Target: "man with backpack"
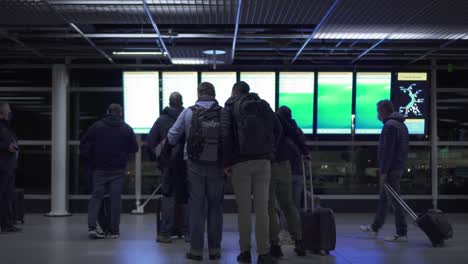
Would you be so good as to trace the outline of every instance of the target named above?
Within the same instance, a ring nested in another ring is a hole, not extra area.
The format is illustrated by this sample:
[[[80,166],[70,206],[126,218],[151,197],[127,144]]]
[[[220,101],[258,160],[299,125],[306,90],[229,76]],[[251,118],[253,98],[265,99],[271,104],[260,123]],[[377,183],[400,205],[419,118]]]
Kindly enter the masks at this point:
[[[281,248],[279,244],[279,238],[280,228],[277,215],[276,206],[277,201],[287,221],[288,230],[295,242],[295,251],[298,256],[305,256],[306,254],[302,240],[302,230],[300,217],[296,206],[292,197],[292,176],[290,160],[291,156],[290,149],[291,145],[297,146],[301,151],[302,155],[307,156],[308,152],[304,137],[302,137],[297,128],[290,122],[291,116],[291,112],[288,107],[282,106],[276,115],[281,124],[283,133],[281,134],[275,154],[275,159],[271,166],[271,176],[269,193],[270,197],[269,203],[270,231],[271,246],[270,251],[271,255],[276,258],[280,258],[284,256]]]
[[[223,222],[222,207],[224,196],[224,179],[221,155],[221,140],[220,121],[222,109],[215,98],[215,88],[211,83],[203,82],[198,85],[198,100],[194,106],[184,109],[168,133],[167,138],[169,144],[174,145],[185,135],[185,147],[184,158],[187,162],[187,167],[190,198],[189,202],[190,250],[186,255],[187,259],[201,261],[203,260],[205,220],[207,220],[209,260],[217,260],[221,258],[221,246]]]
[[[122,107],[118,104],[113,103],[108,107],[107,114],[104,118],[98,121],[88,129],[87,133],[82,138],[80,144],[80,151],[87,152],[86,156],[90,158],[91,165],[93,169],[93,190],[88,210],[88,220],[89,236],[92,240],[107,237],[117,239],[120,235],[119,231],[121,208],[121,197],[128,160],[129,154],[138,152],[138,144],[132,128],[122,120]],[[109,234],[104,234],[97,229],[97,220],[103,198],[107,192],[110,198],[110,221]]]
[[[169,149],[167,154],[162,150],[167,148],[166,139],[168,131],[173,125],[184,108],[183,107],[182,94],[175,92],[169,96],[169,107],[164,108],[160,117],[156,120],[147,137],[147,142],[150,153],[158,163],[158,166],[162,172],[162,190],[161,209],[162,218],[160,232],[157,237],[157,242],[162,243],[172,243],[172,234],[178,232],[185,235],[185,239],[188,240],[188,228],[185,221],[176,221],[176,212],[182,214],[177,216],[185,220],[185,211],[186,197],[181,198],[186,189],[185,164],[183,160],[183,140],[176,145],[180,146]]]
[[[232,182],[238,207],[238,220],[240,236],[240,248],[241,252],[237,260],[244,263],[251,263],[251,190],[253,195],[256,218],[255,226],[258,258],[258,263],[275,263],[270,254],[270,244],[268,207],[270,178],[271,174],[271,162],[277,138],[276,134],[281,133],[281,126],[275,118],[272,110],[268,103],[260,98],[257,94],[251,93],[249,85],[242,81],[233,85],[231,98],[226,102],[222,117],[222,134],[224,166],[226,173],[231,175]]]

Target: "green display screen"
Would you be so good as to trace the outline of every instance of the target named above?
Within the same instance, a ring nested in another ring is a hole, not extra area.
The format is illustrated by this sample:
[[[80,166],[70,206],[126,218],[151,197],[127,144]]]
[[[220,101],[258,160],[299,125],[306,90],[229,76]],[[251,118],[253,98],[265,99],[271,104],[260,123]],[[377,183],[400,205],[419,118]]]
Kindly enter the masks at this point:
[[[237,79],[236,72],[201,72],[201,82],[209,82],[213,84],[215,88],[216,94],[216,99],[220,106],[224,107],[226,101],[230,98],[233,85],[235,84]]]
[[[314,101],[314,72],[280,72],[279,77],[279,107],[286,106],[290,108],[292,112],[292,116],[305,134],[313,134],[313,123]]]
[[[352,96],[353,76],[351,72],[318,72],[318,79],[317,126],[317,134],[351,134],[352,107]]]
[[[378,101],[385,99],[390,99],[391,91],[391,73],[389,72],[376,73],[364,72],[358,72],[356,78],[356,117],[355,122],[356,134],[380,134],[383,125],[382,122],[377,119],[377,114],[376,105]]]
[[[276,85],[275,76],[275,72],[240,72],[240,80],[245,82],[249,84],[251,93],[257,93],[261,98],[269,103],[271,108],[275,111],[276,102],[276,98],[275,83]]]
[[[182,95],[184,107],[189,107],[194,105],[198,99],[197,89],[198,83],[198,72],[162,72],[162,98],[163,108],[169,104],[169,98],[172,92],[178,92]]]

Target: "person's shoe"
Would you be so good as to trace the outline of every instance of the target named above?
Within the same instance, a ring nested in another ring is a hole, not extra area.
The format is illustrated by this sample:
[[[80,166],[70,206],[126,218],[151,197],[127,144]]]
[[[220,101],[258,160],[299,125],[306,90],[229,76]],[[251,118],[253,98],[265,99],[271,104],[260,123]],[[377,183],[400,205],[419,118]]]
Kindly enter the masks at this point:
[[[393,236],[384,238],[384,241],[389,242],[394,242],[399,243],[404,242],[402,243],[407,242],[408,242],[408,240],[407,236],[403,236],[395,235]]]
[[[259,254],[257,263],[260,264],[275,264],[278,262],[269,254],[263,254],[265,255],[260,255]]]
[[[107,238],[112,239],[118,239],[120,236],[119,232],[110,232],[107,234]]]
[[[162,235],[158,235],[156,241],[159,243],[169,244],[172,243],[172,238],[168,236]]]
[[[370,225],[361,225],[360,228],[361,231],[368,234],[370,238],[376,238],[378,234],[376,231],[374,231]]]
[[[252,261],[251,253],[250,251],[246,251],[241,253],[240,253],[237,258],[237,261],[240,263],[251,263]]]
[[[297,240],[295,243],[295,248],[294,250],[297,255],[301,257],[307,256],[306,255],[306,251],[303,244],[302,240]]]
[[[22,231],[22,229],[12,225],[10,226],[6,226],[8,227],[1,228],[1,233],[17,233]]]
[[[270,253],[271,257],[278,259],[283,257],[284,255],[282,251],[281,246],[277,245],[273,245],[273,243],[270,247]]]
[[[190,243],[191,242],[190,237],[189,235],[184,235],[184,240],[186,243]]]
[[[186,256],[187,259],[197,261],[203,261],[203,256],[196,255],[191,253],[187,253]]]
[[[106,235],[102,232],[97,229],[90,229],[88,233],[89,238],[92,239],[102,239],[106,237]]]
[[[291,237],[289,233],[285,230],[281,230],[278,237],[281,245],[294,245],[294,241]]]
[[[210,254],[209,257],[210,260],[217,260],[221,259],[221,254],[219,253],[215,253],[217,254]]]

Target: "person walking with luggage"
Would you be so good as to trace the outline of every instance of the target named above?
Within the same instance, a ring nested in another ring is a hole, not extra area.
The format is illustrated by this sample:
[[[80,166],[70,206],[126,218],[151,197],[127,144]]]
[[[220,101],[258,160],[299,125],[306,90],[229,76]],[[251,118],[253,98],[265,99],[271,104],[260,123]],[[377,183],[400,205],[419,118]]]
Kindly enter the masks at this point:
[[[269,187],[269,203],[270,233],[271,246],[270,251],[272,256],[276,258],[280,258],[284,256],[279,241],[280,228],[276,211],[276,200],[286,218],[287,222],[288,230],[295,242],[295,251],[298,256],[305,256],[306,254],[302,240],[302,226],[298,210],[293,201],[292,194],[292,175],[288,152],[291,144],[296,145],[301,151],[302,155],[307,156],[308,150],[305,142],[305,138],[300,135],[295,127],[288,121],[290,119],[290,109],[284,106],[275,114],[281,124],[283,133],[281,134],[275,154],[275,158],[271,166],[271,179]]]
[[[255,230],[258,258],[258,264],[275,263],[270,254],[270,234],[268,210],[269,188],[271,173],[271,161],[278,137],[281,132],[281,127],[268,103],[260,98],[257,94],[250,93],[250,87],[246,82],[240,81],[233,85],[231,98],[226,102],[222,117],[222,134],[224,166],[226,173],[231,175],[232,183],[238,207],[239,244],[241,252],[237,260],[244,263],[251,263],[251,200],[251,194],[253,190],[253,199],[255,211]]]
[[[381,100],[377,104],[378,119],[384,123],[384,125],[379,139],[378,156],[380,175],[380,198],[379,203],[374,221],[372,225],[364,225],[360,227],[361,231],[368,233],[371,237],[376,237],[379,231],[384,224],[389,204],[391,204],[394,209],[396,229],[396,235],[385,238],[385,241],[392,242],[407,242],[407,226],[403,208],[386,190],[382,185],[385,183],[392,187],[399,195],[400,191],[400,181],[407,162],[409,145],[409,140],[408,129],[404,122],[405,118],[399,113],[395,111],[392,102],[388,100]]]
[[[175,92],[169,96],[169,106],[164,109],[160,117],[156,120],[147,137],[147,143],[152,155],[154,155],[159,167],[162,172],[162,190],[161,209],[162,218],[160,232],[157,237],[157,242],[162,243],[172,243],[172,234],[177,230],[185,235],[186,240],[188,240],[188,228],[185,221],[176,221],[176,213],[182,214],[177,216],[185,220],[186,202],[186,198],[180,199],[180,192],[185,192],[186,187],[185,178],[185,163],[183,159],[183,149],[183,141],[178,143],[179,147],[174,147],[166,157],[162,157],[161,149],[165,148],[167,134],[169,130],[173,125],[184,108],[182,94]],[[163,158],[168,159],[167,162],[163,162]],[[154,151],[157,147],[160,151]],[[172,155],[172,152],[179,152]]]
[[[209,260],[217,260],[221,258],[221,248],[223,221],[223,212],[222,205],[224,197],[224,179],[221,155],[221,136],[220,121],[222,108],[215,99],[215,88],[211,83],[203,82],[198,85],[198,100],[194,106],[184,109],[168,133],[167,138],[169,145],[176,145],[185,134],[185,149],[184,158],[187,162],[187,167],[189,187],[189,201],[190,251],[185,255],[187,259],[202,261],[204,244],[205,221],[207,221]]]
[[[108,108],[106,116],[91,126],[85,135],[81,138],[80,150],[88,151],[93,170],[93,190],[88,209],[88,222],[89,238],[94,239],[104,238],[107,235],[111,238],[117,238],[121,235],[119,230],[121,209],[121,197],[129,154],[138,152],[138,144],[132,128],[122,120],[122,107],[117,104],[111,104]],[[99,212],[103,198],[106,193],[109,193],[110,199],[110,221],[109,234],[104,234],[98,230],[96,225]]]
[[[13,202],[15,198],[15,171],[17,164],[18,146],[16,136],[11,128],[12,113],[9,104],[6,102],[0,102],[0,229],[1,233],[12,233],[21,232],[20,228],[16,227],[12,221],[14,218],[12,207]]]

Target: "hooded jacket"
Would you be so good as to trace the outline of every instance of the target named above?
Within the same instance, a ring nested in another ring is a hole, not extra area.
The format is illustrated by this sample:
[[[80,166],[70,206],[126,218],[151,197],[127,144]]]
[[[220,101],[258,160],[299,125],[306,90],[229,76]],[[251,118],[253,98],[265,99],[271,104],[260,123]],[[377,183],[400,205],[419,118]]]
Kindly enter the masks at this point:
[[[226,103],[223,111],[221,117],[221,123],[223,148],[223,159],[224,167],[229,167],[238,163],[247,161],[252,160],[258,160],[263,159],[272,160],[274,157],[274,153],[264,155],[250,156],[244,156],[240,155],[238,148],[235,147],[239,145],[237,141],[236,133],[234,126],[235,121],[234,119],[233,112],[235,103],[240,100],[244,96],[240,95],[241,96],[234,96],[228,99]],[[273,111],[271,111],[272,115],[271,118],[273,119],[274,129],[273,133],[275,137],[275,146],[277,146],[279,138],[282,133],[282,129],[281,125],[279,121],[275,116]],[[260,98],[257,94],[253,93],[248,94],[260,101]]]
[[[111,115],[106,115],[104,118],[98,121],[88,129],[87,133],[82,138],[80,144],[80,152],[89,159],[93,170],[102,170],[106,171],[119,170],[126,170],[129,154],[138,152],[138,146],[135,135],[132,128],[122,120],[119,116]]]
[[[380,173],[388,175],[389,172],[395,170],[405,170],[408,156],[409,144],[409,140],[408,127],[404,124],[405,118],[400,113],[394,112],[383,121],[384,125],[379,140],[378,157]]]
[[[11,143],[16,143],[16,136],[7,121],[3,120],[0,120],[0,176],[4,172],[10,172],[16,169],[17,160],[16,156],[17,154],[9,151],[9,147]]]
[[[276,115],[281,124],[283,132],[278,143],[278,145],[275,157],[275,161],[280,162],[284,161],[291,160],[293,154],[293,148],[297,146],[303,155],[307,155],[308,151],[307,147],[305,143],[305,137],[292,119],[291,111],[287,106],[283,106],[277,111]]]
[[[185,109],[182,107],[166,107],[163,111],[159,118],[156,120],[147,137],[147,141],[148,147],[152,150],[160,144],[167,136],[169,130],[173,125],[181,113]]]

